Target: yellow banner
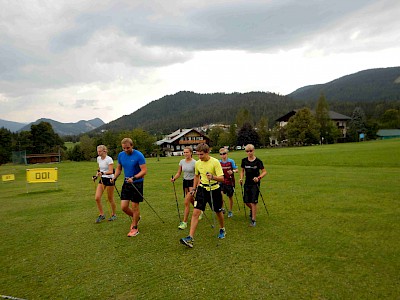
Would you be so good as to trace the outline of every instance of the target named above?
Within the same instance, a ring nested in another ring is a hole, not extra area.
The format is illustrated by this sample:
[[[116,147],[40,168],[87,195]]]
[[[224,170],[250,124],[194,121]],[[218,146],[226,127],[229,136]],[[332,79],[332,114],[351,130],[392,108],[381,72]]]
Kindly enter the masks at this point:
[[[2,181],[11,181],[15,180],[15,175],[13,174],[8,174],[6,175],[2,175]]]
[[[39,168],[35,169],[27,169],[26,172],[27,182],[30,183],[40,183],[57,182],[58,178],[58,169],[56,168]]]

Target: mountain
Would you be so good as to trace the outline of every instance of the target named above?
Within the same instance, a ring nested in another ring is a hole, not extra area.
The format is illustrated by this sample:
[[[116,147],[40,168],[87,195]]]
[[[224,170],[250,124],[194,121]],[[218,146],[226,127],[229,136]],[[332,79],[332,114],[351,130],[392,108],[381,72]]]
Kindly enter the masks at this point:
[[[389,68],[382,68],[365,70],[339,78],[327,83],[307,86],[298,89],[287,96],[297,100],[317,100],[322,92],[329,101],[345,101],[354,102],[359,101],[396,100],[400,100],[400,67],[393,67]]]
[[[54,131],[61,136],[72,135],[77,135],[91,131],[106,123],[104,123],[101,119],[97,118],[90,120],[82,120],[75,123],[63,123],[50,119],[41,118],[25,126],[17,131],[28,131],[31,129],[31,125],[36,125],[42,122],[47,122],[51,124]]]
[[[11,131],[12,132],[16,132],[22,128],[26,125],[26,123],[22,123],[0,119],[0,128],[5,128]]]
[[[272,125],[274,120],[293,108],[294,103],[300,106],[304,106],[304,103],[295,101],[285,96],[272,93],[261,92],[239,93],[226,94],[224,93],[202,94],[187,91],[183,91],[175,94],[165,96],[148,104],[131,114],[123,116],[118,119],[97,128],[94,132],[99,132],[102,130],[111,130],[115,131],[130,130],[134,128],[141,128],[152,133],[159,134],[165,134],[174,131],[178,128],[187,128],[196,127],[212,123],[219,123],[230,124],[235,123],[237,114],[241,109],[246,108],[250,113],[255,121],[259,120],[261,116],[266,116]]]

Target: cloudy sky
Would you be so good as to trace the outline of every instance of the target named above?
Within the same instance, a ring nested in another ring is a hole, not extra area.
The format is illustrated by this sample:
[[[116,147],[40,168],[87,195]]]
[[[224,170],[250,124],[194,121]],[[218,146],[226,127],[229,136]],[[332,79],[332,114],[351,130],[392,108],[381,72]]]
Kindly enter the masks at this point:
[[[31,122],[43,117],[63,122],[75,122],[98,117],[108,122],[135,111],[153,100],[185,90],[200,93],[266,91],[285,95],[302,86],[327,82],[345,75],[372,68],[400,66],[400,1],[396,0],[199,0],[147,0],[141,1],[95,0],[0,0],[0,119],[19,122]]]

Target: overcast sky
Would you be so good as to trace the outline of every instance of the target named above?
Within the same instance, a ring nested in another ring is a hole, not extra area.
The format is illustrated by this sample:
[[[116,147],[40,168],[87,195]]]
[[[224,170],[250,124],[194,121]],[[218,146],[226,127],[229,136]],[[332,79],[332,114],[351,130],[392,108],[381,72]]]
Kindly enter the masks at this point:
[[[32,122],[40,118],[49,118],[62,122],[75,122],[99,117],[106,123],[135,111],[153,100],[185,90],[199,93],[267,91],[285,95],[302,86],[327,82],[342,76],[372,68],[400,66],[400,0],[228,0],[160,0],[156,1],[80,0],[0,0],[0,119],[19,122]]]

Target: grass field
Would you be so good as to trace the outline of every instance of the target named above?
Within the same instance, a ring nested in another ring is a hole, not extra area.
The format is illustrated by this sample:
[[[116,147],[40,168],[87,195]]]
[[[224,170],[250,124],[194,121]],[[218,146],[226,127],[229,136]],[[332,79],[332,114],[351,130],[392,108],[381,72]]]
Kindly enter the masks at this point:
[[[0,167],[1,174],[15,174],[16,181],[0,183],[1,224],[0,269],[0,294],[29,299],[400,299],[400,139],[393,140],[294,148],[270,149],[256,149],[256,156],[262,159],[268,171],[267,180],[263,180],[261,190],[269,210],[269,217],[260,201],[257,227],[249,228],[245,218],[239,188],[237,192],[241,206],[239,211],[235,200],[234,217],[226,220],[227,237],[219,242],[207,219],[200,221],[193,250],[179,244],[179,239],[189,232],[176,229],[179,222],[173,188],[169,177],[177,171],[179,157],[147,159],[148,173],[145,180],[145,197],[166,222],[161,222],[146,203],[141,204],[140,236],[127,238],[130,220],[118,210],[118,221],[94,224],[97,213],[94,198],[94,185],[91,178],[97,168],[96,162],[66,162],[28,167],[57,167],[59,174],[58,190],[54,184],[30,184],[28,194],[24,177],[27,166],[4,165]],[[245,153],[241,151],[229,154],[239,164]],[[183,202],[180,180],[177,189],[182,214]]]

